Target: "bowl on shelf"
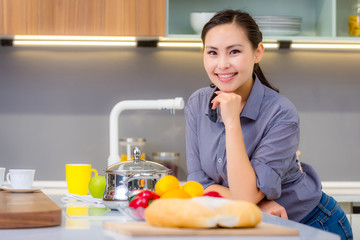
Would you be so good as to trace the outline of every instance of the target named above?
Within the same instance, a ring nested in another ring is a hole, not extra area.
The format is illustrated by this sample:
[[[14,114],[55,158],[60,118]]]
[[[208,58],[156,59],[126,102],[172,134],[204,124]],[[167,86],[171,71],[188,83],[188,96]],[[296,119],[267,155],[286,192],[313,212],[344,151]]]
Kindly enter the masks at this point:
[[[216,12],[191,12],[190,15],[190,21],[192,29],[198,34],[201,34],[202,29],[205,24],[214,16]]]

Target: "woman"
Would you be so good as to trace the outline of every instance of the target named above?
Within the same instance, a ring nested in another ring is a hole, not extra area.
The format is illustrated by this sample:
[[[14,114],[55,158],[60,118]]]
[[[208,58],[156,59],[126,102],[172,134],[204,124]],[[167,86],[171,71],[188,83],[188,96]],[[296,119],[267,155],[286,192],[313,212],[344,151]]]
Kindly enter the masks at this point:
[[[346,216],[335,200],[322,192],[320,179],[314,170],[308,165],[298,163],[296,154],[299,143],[299,118],[294,105],[269,84],[258,65],[265,51],[262,42],[262,34],[254,20],[246,12],[226,10],[216,14],[204,27],[201,35],[204,47],[203,64],[213,86],[200,89],[193,93],[189,99],[185,109],[186,125],[186,145],[187,151],[188,181],[199,181],[207,191],[216,191],[225,197],[250,201],[259,205],[263,211],[339,234],[344,239],[352,239],[352,231]]]

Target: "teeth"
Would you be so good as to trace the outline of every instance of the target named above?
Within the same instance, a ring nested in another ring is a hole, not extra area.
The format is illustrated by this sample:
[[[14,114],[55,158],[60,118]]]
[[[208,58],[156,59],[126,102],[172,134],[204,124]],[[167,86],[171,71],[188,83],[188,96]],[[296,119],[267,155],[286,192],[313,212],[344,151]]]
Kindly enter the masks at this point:
[[[233,76],[236,74],[223,74],[225,75],[218,74],[219,77],[224,78],[228,78]]]

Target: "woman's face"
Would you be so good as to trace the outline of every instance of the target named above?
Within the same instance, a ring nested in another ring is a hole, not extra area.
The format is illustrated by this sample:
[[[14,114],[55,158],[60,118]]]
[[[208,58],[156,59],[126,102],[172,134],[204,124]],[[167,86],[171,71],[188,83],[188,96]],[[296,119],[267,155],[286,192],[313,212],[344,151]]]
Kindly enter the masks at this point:
[[[262,57],[264,49],[262,44],[259,44],[258,48],[254,51],[250,42],[247,37],[246,33],[243,28],[233,23],[229,23],[216,26],[209,30],[205,37],[204,46],[204,55],[203,60],[205,69],[211,81],[223,92],[234,92],[239,94],[246,93],[252,89],[252,76],[254,64],[259,62]]]

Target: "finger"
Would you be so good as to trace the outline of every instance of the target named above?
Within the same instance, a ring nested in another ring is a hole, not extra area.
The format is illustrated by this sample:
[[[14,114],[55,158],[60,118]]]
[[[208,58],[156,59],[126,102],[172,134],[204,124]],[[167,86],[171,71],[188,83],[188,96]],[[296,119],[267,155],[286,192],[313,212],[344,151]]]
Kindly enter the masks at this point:
[[[272,215],[279,217],[281,217],[281,211],[275,210],[271,210],[269,213]]]
[[[226,96],[221,93],[223,92],[218,92],[218,95],[217,96],[213,98],[212,103],[218,102],[216,103],[220,104],[223,100],[224,101],[226,100]]]
[[[288,219],[288,216],[285,209],[282,209],[281,214],[281,218]]]
[[[212,104],[212,109],[211,107],[212,110],[216,109],[219,104],[219,102],[218,101],[214,101],[213,99]]]
[[[217,95],[219,96],[217,96],[210,102],[214,105],[212,105],[212,109],[216,109],[216,107],[220,104],[222,100],[221,96]],[[222,92],[218,91],[214,93],[218,93],[216,94],[220,93],[219,94]]]

